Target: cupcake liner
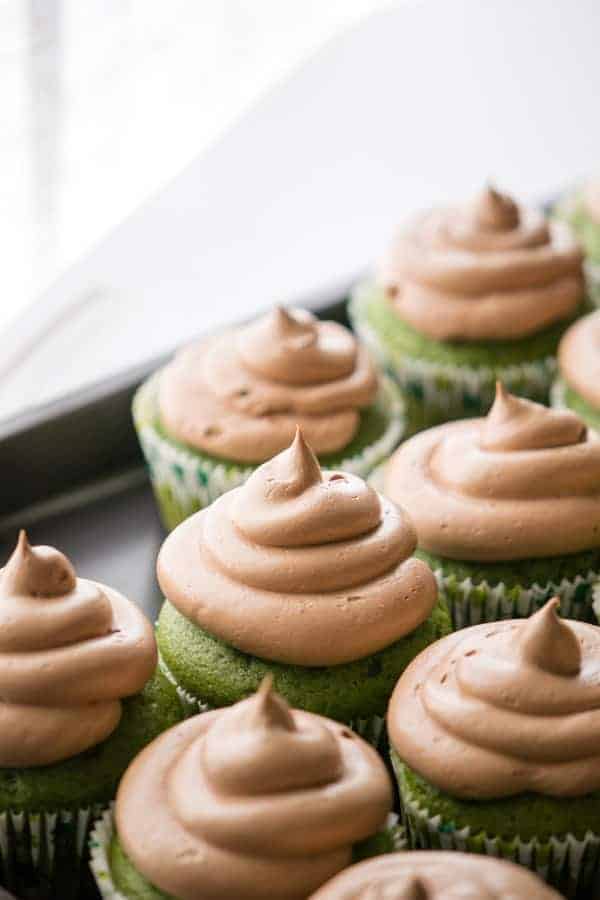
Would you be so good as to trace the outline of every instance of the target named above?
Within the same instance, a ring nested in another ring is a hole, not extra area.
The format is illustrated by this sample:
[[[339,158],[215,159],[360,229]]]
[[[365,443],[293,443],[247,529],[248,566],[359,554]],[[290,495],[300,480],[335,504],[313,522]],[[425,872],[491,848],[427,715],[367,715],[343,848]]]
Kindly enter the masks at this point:
[[[149,412],[155,406],[159,371],[138,388],[133,405],[133,418],[163,521],[167,529],[171,529],[195,512],[206,507],[224,493],[243,484],[257,466],[231,463],[196,454],[168,440],[157,429]],[[405,429],[403,401],[397,387],[391,379],[384,378],[377,401],[388,415],[387,429],[378,439],[358,453],[342,460],[335,468],[364,477],[394,450],[402,438]]]
[[[113,882],[110,863],[110,848],[114,832],[114,807],[103,812],[102,816],[97,819],[90,836],[90,868],[103,900],[129,900],[126,896],[119,891]],[[375,835],[357,845],[354,862],[387,853],[398,852],[407,848],[407,840],[404,828],[395,814],[391,814],[383,829]]]
[[[553,837],[546,841],[535,838],[524,842],[517,836],[511,838],[492,835],[482,832],[473,834],[468,826],[459,829],[451,822],[444,821],[440,815],[432,815],[401,792],[402,819],[408,845],[412,849],[437,849],[476,853],[503,858],[520,864],[534,871],[544,880],[560,889],[568,897],[574,897],[581,891],[600,886],[600,835],[588,831],[582,840],[570,834]]]
[[[592,587],[592,607],[597,620],[600,625],[600,580]]]
[[[187,718],[210,710],[211,706],[184,689],[177,681],[160,655],[159,658],[159,667],[161,671],[167,679],[175,688],[183,709],[184,715]]]
[[[592,589],[600,579],[600,575],[592,571],[579,575],[573,580],[564,579],[559,583],[550,581],[543,585],[535,583],[527,588],[520,586],[508,587],[502,583],[492,586],[485,582],[474,583],[470,577],[460,581],[455,575],[445,575],[440,568],[434,571],[441,597],[446,603],[455,629],[497,620],[528,617],[554,596],[560,597],[560,612],[563,617],[589,621],[592,599]]]
[[[376,715],[370,717],[351,720],[345,723],[369,744],[377,749],[386,747],[387,735],[385,717]],[[159,657],[159,666],[164,675],[175,687],[187,717],[207,711],[214,707],[189,692],[178,683],[175,677],[170,671],[163,659]]]
[[[90,868],[99,891],[104,900],[129,900],[116,887],[113,881],[110,864],[110,847],[114,832],[114,821],[113,806],[106,810],[96,822],[90,836]]]
[[[543,403],[547,402],[550,388],[557,371],[557,363],[553,356],[521,363],[491,368],[443,364],[408,355],[393,354],[388,351],[367,319],[359,303],[353,298],[350,302],[353,328],[381,365],[398,383],[405,395],[408,408],[408,424],[412,432],[449,420],[486,414],[494,401],[497,379],[501,380],[510,392]]]
[[[0,814],[0,886],[10,891],[22,892],[36,890],[34,896],[40,900],[65,900],[69,897],[76,897],[87,853],[88,835],[95,819],[104,810],[104,805],[98,804],[84,809],[34,813],[18,812],[7,810]]]

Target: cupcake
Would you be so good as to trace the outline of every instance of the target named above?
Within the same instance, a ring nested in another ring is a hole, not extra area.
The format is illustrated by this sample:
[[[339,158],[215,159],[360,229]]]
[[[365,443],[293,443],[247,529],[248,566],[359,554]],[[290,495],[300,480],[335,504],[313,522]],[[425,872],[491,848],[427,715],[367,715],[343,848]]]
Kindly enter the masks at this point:
[[[307,311],[277,308],[256,322],[203,340],[179,352],[173,361],[142,385],[133,401],[134,420],[164,523],[169,530],[229,490],[242,484],[257,466],[289,446],[299,423],[323,464],[365,476],[397,446],[403,431],[400,396],[390,381],[380,379],[367,352],[347,329],[337,323],[320,321]]]
[[[389,706],[388,728],[409,844],[413,847],[453,849],[504,857],[529,867],[571,897],[577,890],[591,887],[600,872],[600,629],[596,625],[564,620],[557,615],[558,599],[554,598],[530,618],[475,626],[447,637],[425,650],[400,677]]]
[[[558,357],[560,374],[553,388],[553,404],[557,406],[565,406],[575,411],[586,423],[591,428],[600,434],[600,310],[581,319],[570,327],[564,336],[559,347]]]
[[[347,728],[320,716],[292,709],[273,691],[267,678],[257,694],[229,708],[197,715],[165,733],[139,755],[126,772],[118,791],[113,825],[111,814],[105,815],[92,836],[92,868],[103,896],[115,900],[265,900],[302,900],[352,861],[354,847],[384,828],[392,803],[392,789],[385,765],[374,749]]]
[[[511,199],[488,187],[467,208],[435,210],[421,214],[401,230],[377,273],[375,282],[358,286],[350,302],[350,316],[358,333],[368,342],[397,379],[406,394],[412,431],[453,419],[486,413],[493,401],[495,381],[501,379],[512,392],[546,403],[556,367],[555,353],[564,328],[583,310],[584,298],[581,251],[568,226],[561,222],[546,223],[541,212],[518,205]]]
[[[276,689],[293,706],[346,722],[377,741],[387,703],[398,676],[417,653],[450,629],[447,610],[436,604],[436,582],[428,566],[412,556],[417,540],[408,516],[353,474],[322,470],[299,429],[291,447],[257,469],[244,485],[225,494],[205,510],[190,517],[168,536],[158,556],[158,579],[166,599],[158,620],[157,637],[162,665],[189,703],[221,708],[253,694],[267,673],[272,673]]]
[[[76,896],[83,873],[87,831],[93,814],[111,802],[122,772],[142,747],[181,718],[181,705],[171,684],[156,670],[157,654],[152,627],[135,605],[110,587],[77,577],[72,565],[64,555],[51,547],[31,547],[22,531],[17,547],[0,576],[0,885],[24,897],[67,899]]]
[[[600,178],[596,177],[589,180],[562,198],[554,211],[556,218],[564,220],[569,224],[579,240],[586,255],[585,266],[591,296],[596,304],[600,301]]]
[[[430,851],[395,853],[357,864],[345,870],[312,895],[311,900],[519,900],[561,900],[560,895],[523,867],[502,860],[478,857],[458,852]]]
[[[384,493],[408,511],[419,536],[419,554],[435,571],[441,595],[451,611],[455,627],[500,619],[528,616],[554,595],[561,596],[561,609],[568,617],[584,619],[592,618],[592,587],[600,571],[600,440],[572,410],[554,410],[509,394],[499,383],[495,403],[486,418],[444,424],[413,437],[396,452],[384,472]]]

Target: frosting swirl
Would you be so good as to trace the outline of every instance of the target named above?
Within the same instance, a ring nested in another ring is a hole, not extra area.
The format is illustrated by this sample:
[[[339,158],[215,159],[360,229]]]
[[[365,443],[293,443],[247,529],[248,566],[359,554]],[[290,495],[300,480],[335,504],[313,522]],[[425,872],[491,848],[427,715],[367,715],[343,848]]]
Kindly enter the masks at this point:
[[[475,626],[445,638],[423,652],[400,678],[390,702],[388,722],[392,744],[402,759],[437,788],[459,797],[496,798],[527,792],[559,797],[580,796],[600,789],[600,628],[588,624],[562,620],[557,616],[557,597],[528,619]]]
[[[411,556],[416,546],[416,534],[407,516],[358,477],[341,472],[323,472],[299,429],[290,448],[256,470],[243,486],[224,495],[209,507],[186,520],[167,537],[158,557],[158,579],[165,596],[186,617],[233,647],[264,659],[307,666],[333,665],[357,660],[387,646],[414,629],[428,617],[436,601],[436,583],[427,565]]]
[[[503,860],[452,851],[418,851],[389,854],[364,861],[345,870],[312,895],[311,900],[516,900],[523,897],[532,900],[560,900],[560,895],[523,867]]]
[[[494,404],[487,418],[450,423],[425,431],[405,443],[391,459],[386,472],[385,493],[406,508],[416,526],[421,548],[434,554],[458,560],[497,561],[571,554],[600,547],[600,440],[592,433],[587,434],[584,423],[571,411],[555,410],[511,395],[499,384]]]
[[[301,425],[317,453],[325,454],[339,451],[349,444],[358,429],[361,409],[374,402],[378,387],[376,371],[365,349],[359,345],[351,332],[337,323],[318,321],[310,312],[276,307],[271,313],[248,326],[204,340],[180,351],[162,373],[159,390],[159,409],[162,422],[171,435],[184,443],[218,456],[249,463],[263,462],[289,445],[297,424]]]
[[[125,774],[117,795],[116,820],[120,841],[135,866],[153,885],[182,900],[217,900],[234,897],[246,900],[272,898],[303,898],[350,862],[352,845],[372,834],[383,824],[392,805],[391,785],[385,767],[375,751],[346,727],[310,713],[290,710],[283,699],[272,692],[270,679],[266,679],[256,695],[231,707],[197,716],[166,732],[140,754]]]
[[[593,407],[600,410],[600,310],[582,318],[572,325],[564,335],[559,347],[558,356],[561,374],[568,386],[576,392]]]
[[[50,547],[31,547],[23,530],[16,548],[0,576],[0,767],[25,767],[51,764],[71,757],[105,740],[118,725],[121,715],[120,699],[140,691],[155,669],[157,655],[152,627],[137,607],[115,591],[92,581],[77,578],[72,565],[62,553]]]
[[[583,295],[582,253],[568,226],[559,222],[547,223],[540,211],[517,206],[512,199],[488,187],[465,209],[434,210],[422,214],[399,233],[381,267],[379,277],[397,314],[420,332],[435,340],[514,340],[528,336],[575,314]]]

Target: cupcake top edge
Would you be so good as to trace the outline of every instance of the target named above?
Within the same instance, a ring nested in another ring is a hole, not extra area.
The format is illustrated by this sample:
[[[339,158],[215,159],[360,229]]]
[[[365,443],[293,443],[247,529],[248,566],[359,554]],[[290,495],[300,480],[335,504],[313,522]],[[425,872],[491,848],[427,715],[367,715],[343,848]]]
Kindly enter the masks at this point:
[[[583,298],[582,252],[568,225],[562,222],[547,222],[541,211],[520,205],[491,186],[487,186],[468,204],[461,207],[429,210],[416,216],[400,229],[378,270],[378,279],[398,316],[424,335],[434,340],[491,341],[525,338],[575,314]]]
[[[504,860],[453,851],[411,851],[384,855],[352,866],[335,877],[312,896],[311,900],[459,900],[459,898],[472,897],[478,900],[504,900],[508,897],[526,897],[532,900],[560,900],[560,895],[524,867]]]
[[[118,725],[121,715],[121,699],[139,692],[156,668],[157,652],[152,626],[136,606],[111,588],[76,576],[73,566],[66,556],[52,547],[30,545],[25,532],[21,531],[16,548],[0,574],[0,754],[0,767],[25,767],[49,765],[74,756],[105,740]]]
[[[293,710],[274,691],[268,677],[255,695],[230,707],[199,715],[166,732],[145,749],[130,766],[121,783],[116,800],[116,823],[121,845],[137,869],[155,886],[182,900],[197,900],[199,887],[211,898],[283,896],[303,898],[350,862],[352,845],[372,834],[383,825],[392,805],[392,789],[385,766],[374,749],[343,725],[310,713]]]
[[[560,343],[558,354],[560,372],[567,385],[578,394],[594,408],[600,410],[600,309],[578,320],[567,330]]]
[[[242,463],[261,463],[289,445],[297,424],[301,424],[316,452],[322,454],[339,452],[351,442],[359,427],[361,410],[374,402],[379,386],[376,370],[367,352],[348,329],[334,321],[320,321],[309,311],[278,306],[254,322],[204,339],[181,350],[160,374],[158,400],[160,420],[168,434],[190,446],[218,457]]]
[[[401,760],[436,788],[461,798],[494,799],[530,792],[552,797],[578,797],[600,789],[600,627],[558,617],[559,601],[556,597],[528,619],[505,621],[471,627],[445,638],[416,658],[398,681],[388,709],[388,726],[391,743]]]
[[[417,529],[420,548],[439,556],[464,561],[492,562],[558,556],[600,548],[600,440],[574,412],[550,408],[510,394],[499,383],[494,404],[486,418],[447,423],[416,435],[398,449],[386,468],[384,492],[407,510]]]
[[[438,597],[432,570],[412,556],[416,545],[416,534],[408,516],[355,475],[343,472],[323,471],[299,428],[291,446],[255,471],[243,486],[223,495],[207,509],[189,518],[166,538],[157,561],[158,580],[166,597],[182,614],[213,635],[240,650],[268,660],[307,666],[334,665],[362,658],[388,646],[410,632],[428,617]]]

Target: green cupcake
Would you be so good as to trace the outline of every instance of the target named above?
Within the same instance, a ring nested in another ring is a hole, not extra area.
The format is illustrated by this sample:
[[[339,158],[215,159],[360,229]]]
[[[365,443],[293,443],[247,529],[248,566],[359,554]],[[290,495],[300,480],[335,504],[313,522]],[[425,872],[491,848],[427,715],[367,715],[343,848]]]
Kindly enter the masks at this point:
[[[165,527],[169,530],[229,490],[243,484],[256,467],[290,444],[298,423],[302,426],[324,466],[342,468],[365,478],[398,444],[404,431],[403,406],[397,387],[388,379],[379,377],[367,352],[347,329],[334,322],[321,322],[305,311],[276,308],[268,315],[251,324],[203,340],[179,352],[173,361],[143,384],[134,398],[133,417]]]
[[[388,711],[388,729],[408,840],[412,848],[452,849],[503,857],[527,866],[569,896],[600,885],[600,630],[591,624],[564,620],[557,615],[557,597],[528,619],[478,625],[445,638],[419,656],[397,683]]]
[[[450,610],[455,628],[487,621],[528,616],[554,595],[559,595],[565,616],[592,621],[592,587],[600,571],[600,441],[586,431],[585,423],[572,411],[551,409],[511,395],[499,384],[495,403],[487,418],[444,424],[413,437],[394,454],[384,473],[383,492],[409,512],[419,535],[419,555],[435,571],[441,596]]]
[[[392,802],[392,784],[381,757],[366,743],[346,727],[329,719],[292,709],[273,690],[269,677],[254,695],[232,707],[199,715],[170,730],[147,748],[129,767],[118,790],[114,819],[108,812],[95,828],[91,841],[93,873],[104,898],[118,900],[183,900],[201,895],[226,900],[303,899],[358,856],[399,849],[404,839],[401,830],[387,825]]]
[[[112,801],[121,775],[133,757],[152,739],[182,718],[181,704],[173,687],[156,668],[157,654],[152,627],[135,605],[111,588],[77,577],[67,557],[49,547],[31,547],[22,531],[16,549],[0,575],[0,800],[0,884],[21,896],[66,900],[77,897],[86,875],[87,835],[94,816]]]
[[[559,222],[546,223],[541,212],[516,205],[511,199],[488,187],[468,208],[427,211],[401,230],[373,281],[355,288],[348,310],[354,328],[398,381],[406,397],[408,426],[412,432],[452,419],[486,414],[493,400],[495,382],[500,379],[512,392],[546,403],[556,368],[555,354],[561,336],[568,324],[585,309],[581,252],[567,225]]]
[[[584,420],[588,427],[600,434],[600,310],[581,319],[572,325],[565,334],[561,342],[558,355],[560,375],[553,388],[552,400],[554,406],[571,408]]]
[[[291,447],[257,469],[244,486],[221,497],[212,506],[182,523],[165,541],[158,558],[158,578],[167,599],[158,619],[157,640],[163,666],[188,701],[218,707],[236,702],[256,691],[266,673],[272,673],[276,689],[294,706],[351,724],[376,743],[381,736],[382,718],[395,680],[415,655],[451,628],[446,609],[436,603],[436,584],[428,566],[411,556],[417,539],[409,519],[355,475],[322,470],[299,430]]]
[[[596,178],[572,190],[561,199],[554,209],[553,214],[557,219],[566,221],[575,233],[583,248],[586,257],[585,262],[585,269],[591,298],[597,305],[600,301],[600,180]]]

